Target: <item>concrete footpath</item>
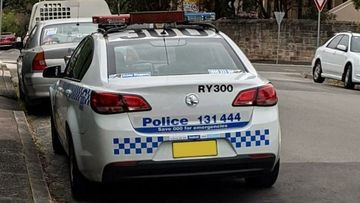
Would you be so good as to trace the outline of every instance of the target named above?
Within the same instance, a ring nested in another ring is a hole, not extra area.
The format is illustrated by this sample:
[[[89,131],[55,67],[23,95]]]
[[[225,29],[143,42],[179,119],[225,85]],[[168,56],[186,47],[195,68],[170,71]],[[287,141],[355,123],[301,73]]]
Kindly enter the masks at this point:
[[[40,161],[34,141],[33,142],[32,132],[29,127],[24,113],[18,105],[17,96],[11,78],[10,72],[7,70],[6,65],[0,64],[0,202],[51,202],[51,198],[44,177]]]

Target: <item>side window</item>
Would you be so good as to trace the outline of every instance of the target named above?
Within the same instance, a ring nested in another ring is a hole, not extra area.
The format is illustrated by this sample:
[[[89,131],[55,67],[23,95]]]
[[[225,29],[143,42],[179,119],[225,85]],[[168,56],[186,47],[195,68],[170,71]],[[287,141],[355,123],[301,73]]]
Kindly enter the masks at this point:
[[[74,70],[77,59],[79,58],[80,52],[85,43],[87,38],[86,38],[79,44],[72,54],[70,60],[68,62],[67,66],[65,70],[65,78],[75,79],[74,78]]]
[[[330,48],[335,49],[338,44],[339,43],[341,39],[344,35],[339,35],[337,36],[329,43],[327,47]]]
[[[34,27],[31,31],[26,42],[24,49],[27,49],[35,47],[35,42],[36,40],[35,35],[36,37],[37,26],[34,26]]]
[[[80,81],[84,76],[90,66],[91,62],[92,62],[94,46],[93,39],[90,37],[89,37],[84,44],[84,45],[81,49],[78,57],[76,61],[74,66],[73,73],[74,78]]]
[[[344,37],[340,40],[339,45],[343,45],[347,47],[349,47],[349,36],[348,35],[344,35]]]

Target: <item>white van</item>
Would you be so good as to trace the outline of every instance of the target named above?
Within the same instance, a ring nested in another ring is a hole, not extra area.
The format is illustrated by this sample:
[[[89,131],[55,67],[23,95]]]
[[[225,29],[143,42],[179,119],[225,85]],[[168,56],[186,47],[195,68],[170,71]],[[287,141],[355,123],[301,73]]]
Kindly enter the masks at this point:
[[[111,15],[109,7],[105,0],[62,0],[64,1],[58,0],[53,1],[41,1],[33,5],[32,11],[31,15],[28,29],[28,33],[30,32],[37,22],[42,21],[57,19],[76,18],[90,17],[98,15],[103,16],[107,16]]]

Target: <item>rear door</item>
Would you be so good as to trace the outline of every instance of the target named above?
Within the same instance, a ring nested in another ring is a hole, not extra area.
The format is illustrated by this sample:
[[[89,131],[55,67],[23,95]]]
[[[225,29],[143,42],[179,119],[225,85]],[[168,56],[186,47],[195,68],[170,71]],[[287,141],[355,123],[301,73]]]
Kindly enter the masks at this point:
[[[81,81],[90,66],[92,60],[93,50],[93,39],[90,37],[88,37],[83,40],[75,50],[71,58],[68,63],[67,67],[64,74],[64,78],[60,80],[57,84],[56,101],[55,100],[57,111],[57,124],[62,131],[62,134],[66,140],[65,124],[68,120],[68,112],[69,108],[73,108],[78,116],[72,119],[80,120],[82,110],[83,110],[84,101],[82,98],[90,93],[90,90],[86,89],[82,83],[81,85]],[[79,127],[82,128],[81,124]]]
[[[333,57],[334,63],[334,75],[341,78],[343,73],[344,73],[344,70],[346,62],[347,62],[348,50],[344,51],[336,48],[335,53]],[[338,44],[338,45],[342,45],[348,48],[349,48],[349,40],[350,40],[348,35],[344,35]]]
[[[336,48],[339,43],[343,37],[345,35],[338,35],[330,42],[324,50],[322,60],[322,65],[323,73],[325,73],[334,76],[336,75],[337,65],[338,63],[336,59],[337,50]]]
[[[23,81],[22,75],[23,76],[25,75],[24,74],[32,72],[32,62],[35,55],[39,50],[39,27],[37,24],[30,33],[28,38],[24,47],[21,51],[17,61],[18,71],[20,78],[18,80]]]

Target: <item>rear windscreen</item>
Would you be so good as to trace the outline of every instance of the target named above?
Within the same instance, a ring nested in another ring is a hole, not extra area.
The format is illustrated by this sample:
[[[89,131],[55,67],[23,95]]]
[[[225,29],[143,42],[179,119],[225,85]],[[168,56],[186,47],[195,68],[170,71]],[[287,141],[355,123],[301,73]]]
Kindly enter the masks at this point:
[[[108,43],[108,72],[110,78],[125,77],[150,76],[184,75],[199,74],[221,74],[243,72],[245,68],[231,47],[226,43],[224,39],[219,38],[209,39],[175,39],[164,38],[160,39],[134,40],[125,42],[121,41]]]
[[[57,24],[45,26],[42,30],[41,39],[41,45],[54,44],[61,44],[68,43],[79,42],[86,36],[94,32],[96,32],[98,26],[94,24],[89,22],[90,23],[75,23]]]

